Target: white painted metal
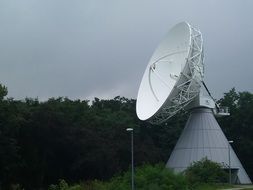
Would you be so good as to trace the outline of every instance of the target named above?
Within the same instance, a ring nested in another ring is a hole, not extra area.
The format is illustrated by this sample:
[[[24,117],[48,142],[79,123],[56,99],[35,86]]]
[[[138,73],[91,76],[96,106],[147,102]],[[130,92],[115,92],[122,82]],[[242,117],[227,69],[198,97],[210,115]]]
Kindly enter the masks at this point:
[[[223,107],[219,107],[218,111],[217,109],[213,109],[213,111],[216,117],[218,117],[229,116],[230,114],[229,108],[227,107],[221,106]]]
[[[195,101],[193,101],[184,108],[187,110],[189,110],[193,108],[200,107],[205,107],[213,109],[215,109],[215,103],[213,99],[209,96],[208,95],[204,95],[204,94],[200,92],[198,96],[193,100]]]
[[[187,105],[199,94],[204,71],[203,58],[203,40],[200,31],[185,22],[183,22],[178,24],[170,30],[165,39],[161,42],[151,58],[142,79],[138,94],[136,109],[139,119],[144,120],[148,120],[151,122],[158,124],[170,118]]]

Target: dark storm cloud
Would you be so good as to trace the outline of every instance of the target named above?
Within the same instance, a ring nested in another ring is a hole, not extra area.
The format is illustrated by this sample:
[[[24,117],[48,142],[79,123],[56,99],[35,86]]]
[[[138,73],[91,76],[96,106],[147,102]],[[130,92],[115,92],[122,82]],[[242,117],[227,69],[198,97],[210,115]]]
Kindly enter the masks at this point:
[[[148,61],[159,42],[170,28],[177,23],[185,20],[200,28],[204,36],[206,73],[206,82],[214,96],[220,96],[234,86],[239,90],[253,91],[252,76],[253,67],[251,61],[253,38],[253,23],[251,19],[253,15],[251,9],[253,5],[253,1],[233,1],[229,0],[223,1],[200,1],[150,1],[144,0],[136,1],[130,0],[126,1],[114,0],[103,1],[93,0],[87,1],[47,0],[40,1],[33,0],[13,1],[7,0],[0,2],[0,82],[8,87],[10,96],[17,98],[36,97],[43,99],[54,96],[67,96],[71,98],[79,98],[83,99],[97,97],[111,98],[117,95],[135,98],[142,75]]]

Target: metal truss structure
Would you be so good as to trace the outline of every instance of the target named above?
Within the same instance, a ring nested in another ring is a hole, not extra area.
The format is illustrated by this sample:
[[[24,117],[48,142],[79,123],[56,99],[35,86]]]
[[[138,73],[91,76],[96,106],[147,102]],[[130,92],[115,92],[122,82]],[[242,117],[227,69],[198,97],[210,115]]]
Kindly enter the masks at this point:
[[[201,32],[195,28],[189,25],[190,31],[190,46],[188,56],[186,59],[186,65],[184,69],[178,77],[176,76],[177,81],[175,86],[169,97],[166,101],[162,107],[149,121],[154,124],[159,124],[165,121],[173,116],[191,102],[199,95],[200,91],[201,82],[203,81],[204,68],[203,59],[204,59],[203,52],[203,41]],[[150,67],[150,71],[154,72],[155,64]],[[150,83],[150,87],[155,97],[156,96],[153,89]]]

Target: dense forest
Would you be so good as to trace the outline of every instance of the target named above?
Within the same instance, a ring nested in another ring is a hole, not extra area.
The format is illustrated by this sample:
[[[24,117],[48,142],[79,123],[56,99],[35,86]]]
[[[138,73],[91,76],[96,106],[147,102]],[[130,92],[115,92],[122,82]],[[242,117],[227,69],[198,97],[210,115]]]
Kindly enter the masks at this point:
[[[116,97],[110,100],[103,100],[96,98],[91,102],[87,100],[71,100],[65,97],[51,98],[42,102],[37,99],[27,98],[24,100],[16,100],[7,96],[7,88],[0,84],[0,189],[6,189],[15,184],[19,184],[26,189],[37,189],[46,187],[50,184],[56,183],[59,179],[64,179],[73,183],[81,181],[86,181],[95,179],[106,180],[117,174],[127,170],[130,163],[130,135],[126,132],[126,128],[130,127],[134,127],[135,155],[135,161],[136,165],[141,165],[145,163],[151,163],[166,162],[183,128],[188,117],[188,113],[184,112],[178,114],[165,123],[159,126],[138,120],[135,111],[135,106],[136,100],[122,97]],[[253,154],[253,94],[249,92],[237,92],[233,88],[218,101],[219,105],[229,106],[231,114],[229,117],[217,118],[227,137],[234,140],[233,147],[252,180],[253,178],[253,164],[252,160]]]

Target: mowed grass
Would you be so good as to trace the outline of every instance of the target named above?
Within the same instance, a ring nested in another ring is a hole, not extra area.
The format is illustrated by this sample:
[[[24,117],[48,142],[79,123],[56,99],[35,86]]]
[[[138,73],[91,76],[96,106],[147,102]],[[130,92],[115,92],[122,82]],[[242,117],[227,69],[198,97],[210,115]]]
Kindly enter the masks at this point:
[[[253,190],[253,185],[249,185],[241,186],[239,185],[234,187],[241,187],[242,189],[240,190]]]
[[[232,189],[243,188],[240,190],[253,190],[253,185],[252,187],[250,186],[245,186],[245,187],[237,185],[236,186],[227,184],[200,184],[202,185],[198,185],[197,188],[196,186],[194,190],[227,190],[225,189],[229,190]]]

